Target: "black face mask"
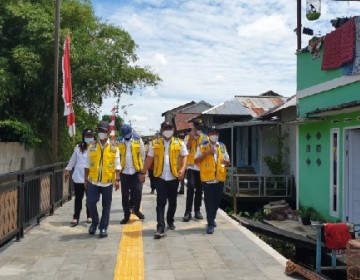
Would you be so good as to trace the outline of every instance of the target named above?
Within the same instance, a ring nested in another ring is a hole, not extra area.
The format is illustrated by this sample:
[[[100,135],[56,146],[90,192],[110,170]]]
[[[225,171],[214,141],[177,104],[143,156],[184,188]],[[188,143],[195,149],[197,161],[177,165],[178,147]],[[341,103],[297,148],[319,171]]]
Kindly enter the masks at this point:
[[[127,141],[128,141],[132,138],[124,138],[126,142]]]

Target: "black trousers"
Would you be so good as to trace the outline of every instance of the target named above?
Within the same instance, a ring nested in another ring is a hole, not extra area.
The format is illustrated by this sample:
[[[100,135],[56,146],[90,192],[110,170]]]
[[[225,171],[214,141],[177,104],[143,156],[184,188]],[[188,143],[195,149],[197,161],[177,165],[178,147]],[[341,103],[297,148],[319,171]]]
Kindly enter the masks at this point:
[[[168,208],[166,216],[166,221],[169,225],[174,223],[174,218],[177,206],[177,192],[179,181],[177,179],[169,181],[166,181],[160,178],[155,178],[156,191],[157,197],[157,204],[156,208],[157,216],[157,230],[164,233],[165,225],[165,208],[168,201]]]
[[[86,193],[83,183],[74,183],[75,198],[74,205],[74,213],[73,218],[79,220],[81,211],[82,209],[82,203],[84,195],[84,193]],[[90,212],[86,202],[86,210],[87,218],[91,217],[90,216]]]
[[[202,202],[202,183],[200,179],[200,171],[189,169],[187,171],[187,189],[186,204],[186,208],[185,213],[190,212],[191,214],[193,203],[194,205],[194,212],[196,212],[200,211],[200,209]]]
[[[152,190],[155,190],[156,189],[154,181],[154,177],[155,178],[153,174],[153,170],[150,170],[149,168],[148,172],[148,176],[150,180],[150,186]]]
[[[124,213],[124,217],[125,219],[129,219],[130,215],[130,209],[129,200],[130,200],[135,212],[139,212],[142,196],[143,183],[139,181],[139,173],[135,173],[131,175],[121,173],[121,185],[122,201],[122,205]]]
[[[220,205],[223,192],[224,182],[220,182],[216,183],[203,183],[204,195],[204,201],[206,212],[208,225],[210,225],[214,226],[214,223],[216,216],[217,211]]]

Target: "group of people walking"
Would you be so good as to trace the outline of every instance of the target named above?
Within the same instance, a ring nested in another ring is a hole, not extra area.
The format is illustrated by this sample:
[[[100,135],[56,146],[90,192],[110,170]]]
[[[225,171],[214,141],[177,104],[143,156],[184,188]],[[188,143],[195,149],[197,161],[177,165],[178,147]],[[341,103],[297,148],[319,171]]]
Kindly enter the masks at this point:
[[[114,142],[109,141],[110,126],[108,122],[101,121],[97,127],[97,135],[90,129],[84,129],[82,141],[76,148],[65,170],[65,180],[69,178],[69,172],[74,168],[72,176],[74,182],[75,196],[74,212],[72,226],[76,226],[79,222],[80,214],[84,193],[87,194],[86,206],[87,212],[87,222],[90,223],[89,234],[95,234],[98,228],[100,238],[107,237],[113,187],[116,190],[121,189],[124,218],[120,221],[120,225],[129,223],[131,211],[140,219],[146,218],[140,209],[141,204],[143,183],[148,172],[151,177],[152,183],[152,193],[156,190],[157,199],[156,206],[157,227],[153,238],[158,239],[163,238],[166,229],[175,230],[174,218],[177,206],[177,199],[179,183],[186,177],[187,181],[186,204],[183,222],[189,222],[191,218],[203,219],[201,208],[203,192],[207,222],[206,233],[212,234],[216,226],[216,213],[220,205],[226,174],[226,168],[231,163],[225,145],[218,141],[219,132],[217,128],[211,127],[206,129],[201,119],[196,119],[193,123],[194,129],[182,140],[174,136],[174,127],[172,123],[166,121],[161,124],[160,135],[149,142],[147,152],[141,137],[134,135],[130,125],[123,124],[121,128],[121,138]],[[97,208],[97,203],[100,198],[102,194],[102,214],[100,220]],[[166,213],[164,208],[168,205]]]

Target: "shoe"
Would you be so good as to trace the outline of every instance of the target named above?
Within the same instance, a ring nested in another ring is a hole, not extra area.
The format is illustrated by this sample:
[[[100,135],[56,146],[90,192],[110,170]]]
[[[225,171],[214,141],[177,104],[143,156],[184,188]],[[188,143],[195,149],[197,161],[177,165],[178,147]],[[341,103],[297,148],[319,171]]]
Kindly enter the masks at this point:
[[[86,222],[88,223],[86,224],[91,224],[92,222],[92,218],[90,217],[88,217]]]
[[[74,218],[72,222],[71,223],[71,227],[74,227],[78,225],[78,220]]]
[[[207,234],[213,234],[214,232],[214,226],[212,225],[208,225],[206,231]]]
[[[151,190],[151,194],[154,194],[154,190]]]
[[[107,229],[100,229],[100,232],[99,237],[102,238],[106,238],[108,235]]]
[[[165,233],[158,230],[159,231],[155,232],[154,237],[154,239],[159,239],[165,236]]]
[[[189,222],[189,221],[191,218],[191,213],[189,212],[185,212],[183,219],[183,222]]]
[[[195,217],[197,219],[203,219],[203,217],[200,211],[199,211],[195,212],[194,218]]]
[[[129,218],[125,218],[121,220],[120,223],[121,224],[127,224],[129,220]]]
[[[135,212],[132,212],[140,219],[145,219],[145,217],[143,213],[139,211]]]
[[[170,224],[168,224],[168,228],[171,230],[175,230],[176,229],[176,225],[175,227],[174,223]]]
[[[96,233],[97,227],[96,225],[90,225],[89,230],[88,229],[89,234],[94,235]]]

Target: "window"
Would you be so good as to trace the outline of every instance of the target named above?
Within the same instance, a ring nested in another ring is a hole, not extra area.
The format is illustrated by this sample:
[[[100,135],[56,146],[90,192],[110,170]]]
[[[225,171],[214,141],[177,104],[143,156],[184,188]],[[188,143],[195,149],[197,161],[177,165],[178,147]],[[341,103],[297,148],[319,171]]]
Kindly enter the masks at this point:
[[[338,186],[339,178],[339,129],[331,129],[330,137],[330,194],[330,215],[335,216],[333,217],[338,217],[339,213],[338,214],[339,202],[339,184]]]

